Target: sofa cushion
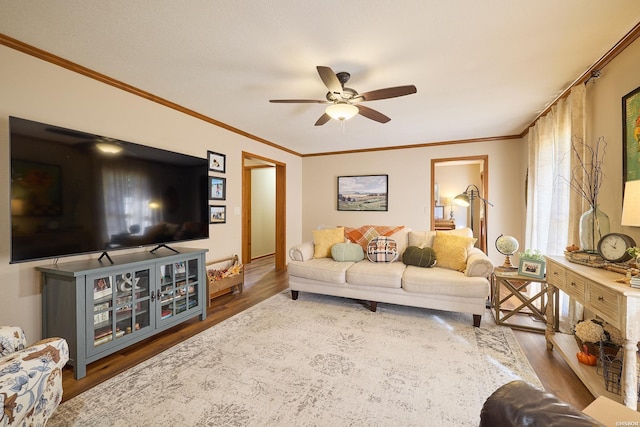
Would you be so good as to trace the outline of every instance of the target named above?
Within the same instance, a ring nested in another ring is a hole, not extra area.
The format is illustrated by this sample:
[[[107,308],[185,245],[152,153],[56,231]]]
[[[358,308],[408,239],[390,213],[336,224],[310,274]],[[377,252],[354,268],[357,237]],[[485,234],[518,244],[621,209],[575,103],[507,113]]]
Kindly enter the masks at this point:
[[[290,261],[287,266],[288,274],[293,276],[339,284],[346,282],[346,272],[355,263],[351,262],[340,262],[336,261],[331,258],[315,258],[308,261]]]
[[[402,287],[405,291],[414,293],[449,296],[456,297],[464,297],[485,298],[489,296],[489,284],[487,278],[477,277],[467,277],[461,272],[436,266],[430,269],[413,266],[407,266],[403,275],[402,282]]]
[[[460,271],[464,271],[466,267],[467,255],[468,250],[470,250],[477,239],[473,238],[458,236],[445,233],[437,232],[433,244],[433,248],[436,254],[439,267],[447,268]]]
[[[378,236],[390,236],[395,233],[404,228],[404,226],[385,226],[365,225],[358,228],[345,227],[345,237],[351,242],[359,244],[366,252],[367,246],[370,240]]]
[[[331,248],[334,244],[344,242],[344,227],[337,227],[335,228],[317,230],[313,230],[314,246],[314,258],[324,258],[331,257]]]
[[[434,266],[436,263],[436,258],[435,251],[431,248],[426,247],[424,248],[420,248],[416,246],[409,246],[405,251],[402,257],[403,264],[410,265],[421,267],[426,267],[426,268]]]
[[[357,262],[363,260],[365,256],[362,248],[360,245],[348,242],[334,244],[331,249],[331,253],[332,257],[335,261],[344,262]]]
[[[390,263],[372,263],[366,259],[351,266],[347,271],[346,276],[348,284],[390,288],[400,288],[403,274],[406,267],[403,263],[398,262]]]
[[[379,236],[372,239],[367,246],[367,256],[370,262],[378,263],[376,262],[388,263],[393,262],[397,260],[399,255],[396,241],[389,237],[383,236]]]

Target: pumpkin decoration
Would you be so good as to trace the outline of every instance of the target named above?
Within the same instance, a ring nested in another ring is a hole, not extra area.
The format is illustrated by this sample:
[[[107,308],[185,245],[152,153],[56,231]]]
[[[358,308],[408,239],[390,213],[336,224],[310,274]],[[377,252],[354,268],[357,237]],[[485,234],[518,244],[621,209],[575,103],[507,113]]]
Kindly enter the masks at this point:
[[[583,345],[583,351],[581,351],[577,353],[577,357],[579,362],[586,365],[593,366],[597,364],[598,358],[594,355],[590,353],[589,353],[588,349],[586,345]]]

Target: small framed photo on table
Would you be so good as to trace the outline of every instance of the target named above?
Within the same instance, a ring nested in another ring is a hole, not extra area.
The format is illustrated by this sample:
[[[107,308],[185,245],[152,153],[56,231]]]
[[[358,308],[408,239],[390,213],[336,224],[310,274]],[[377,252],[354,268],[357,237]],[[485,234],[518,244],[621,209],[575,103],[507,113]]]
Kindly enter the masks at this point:
[[[208,156],[209,170],[215,172],[225,173],[226,167],[226,155],[210,151],[208,151]]]
[[[519,262],[518,275],[526,276],[538,279],[544,279],[545,275],[545,271],[546,263],[545,261],[524,258],[520,258]]]

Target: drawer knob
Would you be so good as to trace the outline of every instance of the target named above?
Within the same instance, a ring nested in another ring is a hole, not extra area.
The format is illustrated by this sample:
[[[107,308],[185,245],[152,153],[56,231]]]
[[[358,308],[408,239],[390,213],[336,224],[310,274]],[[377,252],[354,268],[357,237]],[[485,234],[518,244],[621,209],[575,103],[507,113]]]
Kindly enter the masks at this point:
[[[604,297],[602,296],[598,296],[598,301],[604,301]]]
[[[575,287],[578,285],[574,282],[571,282],[571,286]]]

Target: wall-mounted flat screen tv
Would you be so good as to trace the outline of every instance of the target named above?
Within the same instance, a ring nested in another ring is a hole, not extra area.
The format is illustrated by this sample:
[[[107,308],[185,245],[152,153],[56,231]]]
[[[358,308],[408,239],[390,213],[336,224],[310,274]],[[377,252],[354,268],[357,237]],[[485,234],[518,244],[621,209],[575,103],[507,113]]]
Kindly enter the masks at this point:
[[[207,184],[208,164],[206,159],[10,116],[10,155],[11,263],[145,246],[169,245],[173,243],[209,238]]]

